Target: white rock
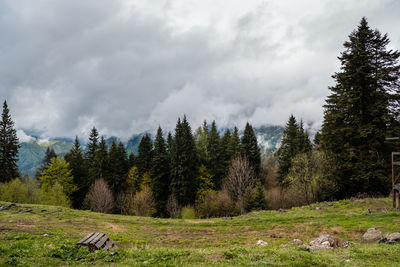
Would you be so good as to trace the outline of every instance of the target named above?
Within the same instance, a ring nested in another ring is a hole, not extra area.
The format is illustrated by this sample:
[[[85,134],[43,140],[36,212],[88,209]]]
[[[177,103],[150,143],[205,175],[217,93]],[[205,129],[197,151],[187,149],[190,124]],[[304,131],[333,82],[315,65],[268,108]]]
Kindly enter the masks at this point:
[[[364,233],[363,238],[364,242],[371,243],[378,243],[381,239],[382,241],[383,237],[382,234],[380,230],[376,228],[369,228],[365,234]]]
[[[268,244],[268,242],[262,240],[258,240],[257,243],[257,245],[262,246],[267,246]]]

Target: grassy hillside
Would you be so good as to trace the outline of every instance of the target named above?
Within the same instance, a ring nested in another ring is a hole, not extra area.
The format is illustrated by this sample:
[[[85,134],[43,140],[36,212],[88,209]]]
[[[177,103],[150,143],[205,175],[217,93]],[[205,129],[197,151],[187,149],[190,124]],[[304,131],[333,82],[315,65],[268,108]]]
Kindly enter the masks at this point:
[[[32,208],[34,213],[20,212],[21,208],[15,208],[0,212],[0,265],[86,265],[93,260],[94,264],[116,264],[136,266],[394,266],[400,263],[400,244],[393,245],[379,244],[362,244],[361,239],[363,234],[369,227],[379,227],[383,233],[399,231],[400,213],[391,210],[391,203],[389,199],[366,199],[364,200],[345,200],[337,202],[315,204],[323,210],[315,210],[308,206],[292,209],[285,212],[271,211],[255,212],[242,216],[230,218],[184,220],[180,219],[162,219],[93,213],[88,211],[81,211],[51,206],[21,205]],[[324,233],[330,234],[343,241],[347,240],[355,242],[355,246],[345,249],[311,251],[295,246],[281,249],[279,246],[295,238],[308,242]],[[87,248],[76,249],[73,244],[90,232],[103,232],[108,234],[120,248],[108,252],[100,251],[89,255]],[[264,248],[255,245],[260,238],[270,244]]]

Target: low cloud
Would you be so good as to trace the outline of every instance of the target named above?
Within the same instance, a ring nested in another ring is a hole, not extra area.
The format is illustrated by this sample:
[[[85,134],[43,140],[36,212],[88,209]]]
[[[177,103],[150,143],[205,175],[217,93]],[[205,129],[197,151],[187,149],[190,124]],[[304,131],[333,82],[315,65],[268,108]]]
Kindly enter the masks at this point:
[[[154,130],[159,124],[168,131],[174,128],[178,116],[187,115],[193,127],[199,126],[204,119],[217,121],[220,126],[243,126],[248,120],[256,126],[267,124],[284,125],[291,112],[303,119],[309,127],[318,128],[322,122],[324,98],[329,94],[328,86],[334,84],[331,75],[340,68],[337,58],[343,49],[342,44],[364,15],[368,18],[371,26],[389,34],[392,48],[400,49],[400,35],[399,24],[400,2],[392,0],[342,1],[231,1],[228,7],[225,1],[160,0],[150,1],[105,1],[101,3],[95,0],[29,1],[6,0],[0,3],[0,93],[9,103],[12,115],[18,128],[37,133],[43,137],[86,137],[90,128],[96,125],[102,134],[124,137],[146,130]],[[19,130],[20,140],[26,139]]]

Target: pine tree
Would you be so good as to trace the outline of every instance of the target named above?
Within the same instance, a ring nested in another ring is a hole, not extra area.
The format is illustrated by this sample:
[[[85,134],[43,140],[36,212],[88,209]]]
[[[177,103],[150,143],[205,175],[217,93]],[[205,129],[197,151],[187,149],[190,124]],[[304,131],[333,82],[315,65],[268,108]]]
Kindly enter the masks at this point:
[[[303,121],[301,119],[299,126],[298,125],[297,138],[297,152],[300,153],[307,153],[311,151],[312,147],[311,142],[309,138],[308,132],[304,129]]]
[[[236,158],[240,155],[240,140],[238,130],[238,129],[235,125],[233,132],[229,141],[228,148],[228,149],[230,155],[230,159],[232,160]]]
[[[190,126],[185,116],[182,122],[179,118],[175,130],[175,135],[171,152],[171,184],[170,186],[171,192],[178,202],[179,205],[182,206],[194,203],[196,195],[198,183],[197,179],[198,177],[198,167],[199,169],[194,139],[192,134]]]
[[[261,159],[261,155],[260,150],[258,147],[257,139],[254,132],[253,127],[247,122],[241,141],[241,146],[242,154],[247,157],[248,160],[251,165],[254,169],[254,170],[257,176],[258,175],[260,171]]]
[[[226,177],[228,171],[231,164],[232,159],[231,154],[229,150],[229,144],[231,140],[231,134],[228,128],[221,139],[220,144],[220,149],[219,147],[220,153],[220,163],[221,167],[220,174],[219,174],[221,178],[218,185],[220,188],[222,180]]]
[[[166,211],[166,206],[170,192],[169,188],[170,184],[170,163],[163,134],[161,127],[158,127],[157,133],[154,144],[154,148],[152,161],[151,166],[150,176],[152,180],[152,184],[153,192],[156,204],[157,216],[161,217],[165,217],[168,215]]]
[[[17,165],[18,157],[18,151],[20,147],[16,132],[14,128],[14,123],[11,118],[6,100],[3,105],[3,110],[1,119],[0,124],[0,182],[6,182],[10,181],[15,178],[19,177],[19,173]]]
[[[298,129],[298,125],[296,119],[292,114],[289,119],[284,130],[282,138],[281,145],[278,151],[279,158],[278,159],[279,165],[278,174],[278,178],[281,183],[283,183],[290,169],[292,160],[298,153],[298,134],[299,130]]]
[[[206,166],[213,178],[213,181],[217,188],[219,188],[221,184],[222,177],[221,176],[223,172],[223,164],[221,158],[221,152],[220,137],[217,130],[215,121],[213,121],[211,125],[211,129],[208,133],[207,140],[207,149],[208,161]]]
[[[37,179],[39,179],[43,170],[47,168],[50,163],[51,159],[57,157],[57,155],[54,150],[53,148],[47,147],[45,154],[45,155],[42,160],[41,166],[36,170],[35,177]]]
[[[65,160],[70,164],[71,172],[73,179],[73,184],[76,185],[77,189],[76,191],[72,193],[71,198],[72,203],[72,207],[77,209],[81,208],[85,197],[89,189],[90,185],[87,178],[88,172],[86,163],[78,137],[76,136],[74,144],[72,148],[65,156]]]
[[[333,76],[337,85],[330,88],[331,94],[326,101],[321,138],[322,147],[330,152],[336,157],[338,168],[336,175],[341,181],[341,192],[340,197],[352,196],[359,192],[387,193],[386,189],[391,184],[386,182],[387,173],[384,159],[385,155],[384,141],[386,133],[392,121],[396,121],[399,115],[399,97],[400,89],[399,85],[400,69],[398,62],[400,52],[386,49],[389,42],[387,35],[383,35],[377,30],[372,30],[369,26],[366,19],[362,18],[359,27],[349,35],[349,40],[344,43],[345,50],[339,58],[341,65],[340,71]]]
[[[207,133],[205,132],[203,127],[199,127],[196,131],[194,135],[196,148],[199,161],[199,163],[204,164],[202,165],[207,165],[209,161],[208,157],[207,146],[208,143],[207,138]]]
[[[143,136],[139,145],[139,153],[136,159],[136,165],[138,168],[140,176],[141,176],[150,171],[152,158],[152,149],[153,145],[152,145],[150,137],[146,134],[147,135]]]
[[[119,144],[118,146],[114,140],[110,148],[109,157],[109,175],[107,178],[107,182],[110,188],[113,192],[115,196],[120,192],[125,189],[127,180],[126,177],[127,173],[126,166],[126,162],[125,164],[124,159],[123,150],[122,152]]]
[[[97,179],[101,178],[106,179],[109,175],[109,171],[108,166],[109,162],[108,153],[108,148],[105,140],[103,136],[102,136],[95,152],[94,163],[92,171],[92,175],[94,175],[95,179]]]
[[[87,151],[85,155],[86,161],[87,159],[88,169],[89,183],[92,184],[97,177],[95,176],[97,175],[95,167],[95,158],[96,152],[98,148],[98,132],[97,130],[94,126],[91,130],[89,137],[89,141],[87,147]]]
[[[129,169],[133,167],[134,165],[135,167],[135,156],[133,152],[131,151],[129,154],[128,159],[128,163]]]

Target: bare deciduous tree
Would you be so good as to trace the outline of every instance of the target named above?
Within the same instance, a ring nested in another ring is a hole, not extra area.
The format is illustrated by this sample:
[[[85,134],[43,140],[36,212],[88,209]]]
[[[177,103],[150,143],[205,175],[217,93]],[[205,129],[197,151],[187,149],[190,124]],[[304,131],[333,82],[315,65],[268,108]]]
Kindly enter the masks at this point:
[[[181,208],[178,203],[175,197],[171,194],[168,199],[166,207],[168,213],[171,219],[172,218],[177,218],[180,214]]]
[[[106,182],[104,179],[97,179],[92,185],[88,193],[88,198],[90,203],[90,207],[92,211],[100,212],[105,213],[110,213],[113,211],[114,207],[114,200],[113,195]]]
[[[245,194],[247,189],[254,187],[256,180],[255,174],[246,157],[240,156],[233,160],[227,176],[224,181],[223,188],[229,195],[233,202],[237,202],[239,208],[241,213],[244,213],[244,203],[243,198]]]
[[[152,191],[150,187],[145,185],[141,191],[136,193],[134,197],[134,207],[135,215],[140,216],[152,216],[156,212],[154,196]]]

